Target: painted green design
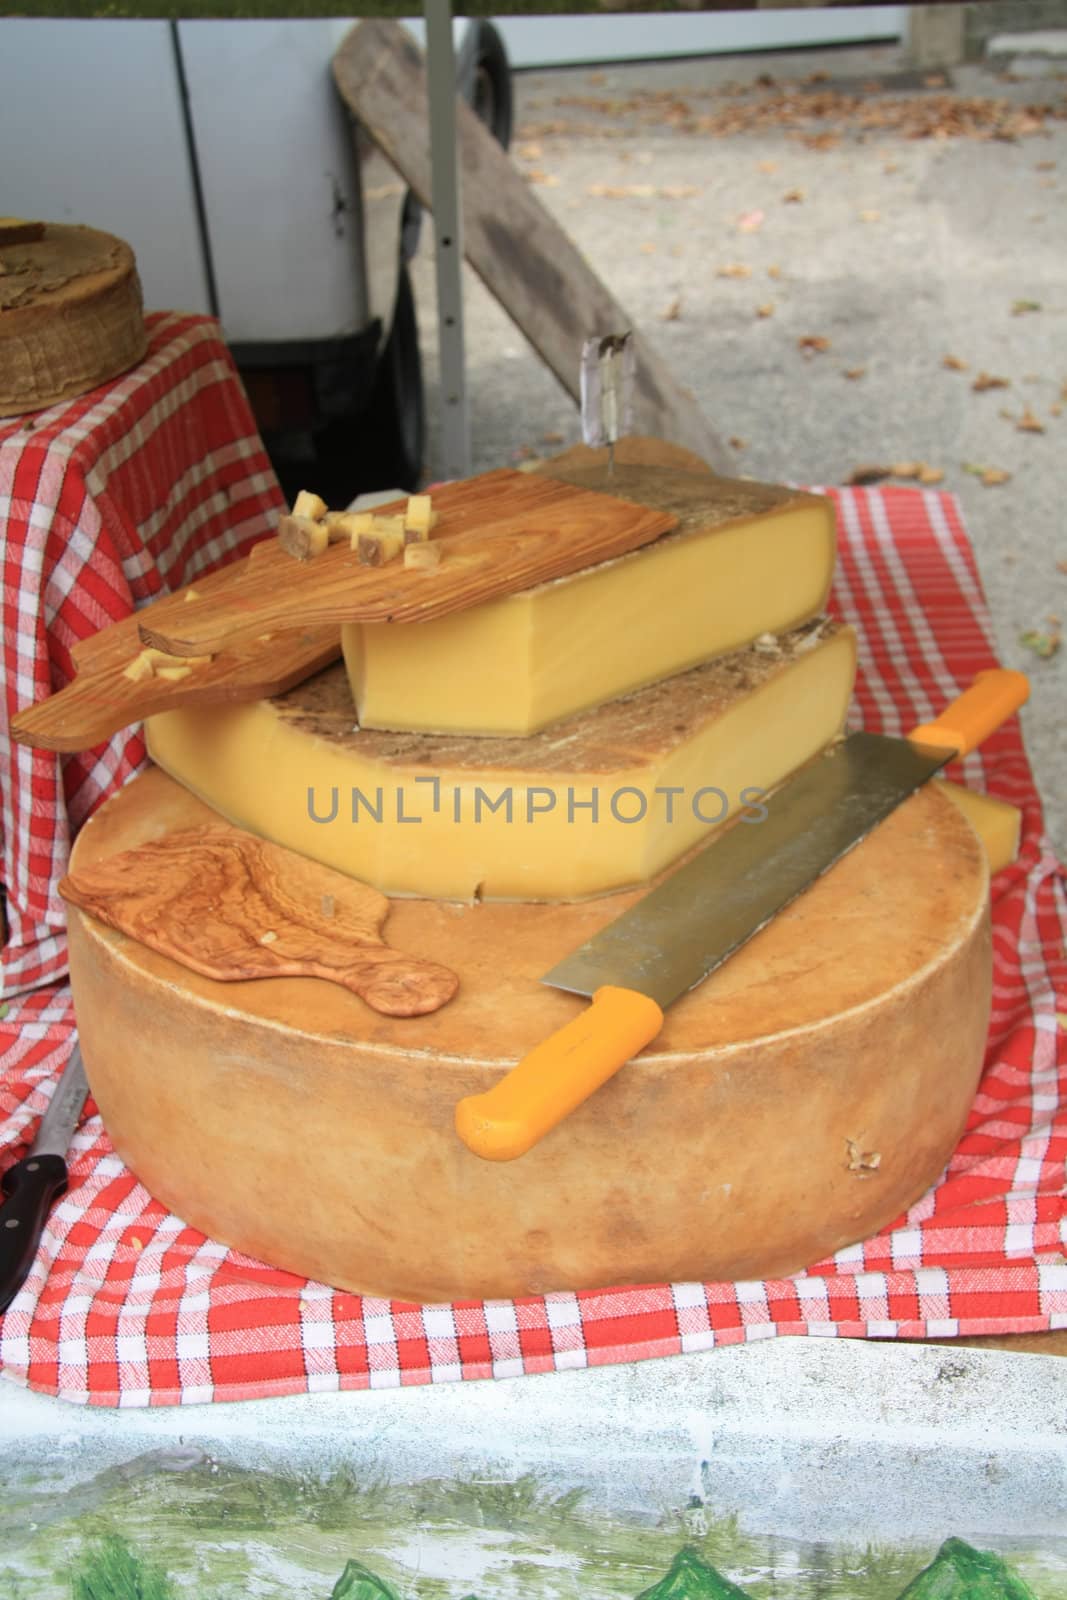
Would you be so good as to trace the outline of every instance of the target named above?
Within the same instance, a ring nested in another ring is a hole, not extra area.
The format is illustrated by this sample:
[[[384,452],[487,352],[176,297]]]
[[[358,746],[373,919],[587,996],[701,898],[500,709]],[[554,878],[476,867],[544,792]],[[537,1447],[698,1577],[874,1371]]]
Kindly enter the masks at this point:
[[[978,1551],[958,1538],[950,1538],[943,1543],[932,1563],[920,1572],[899,1596],[899,1600],[1037,1600],[1031,1588],[994,1553]]]
[[[104,1537],[96,1547],[90,1550],[80,1571],[74,1576],[71,1591],[73,1600],[176,1600],[174,1591],[162,1571],[143,1562],[121,1536],[112,1534]]]
[[[658,1583],[642,1591],[636,1600],[751,1600],[749,1593],[724,1577],[692,1548],[686,1547],[677,1554],[666,1576]]]
[[[396,1592],[357,1560],[349,1560],[331,1595],[330,1600],[398,1600]]]

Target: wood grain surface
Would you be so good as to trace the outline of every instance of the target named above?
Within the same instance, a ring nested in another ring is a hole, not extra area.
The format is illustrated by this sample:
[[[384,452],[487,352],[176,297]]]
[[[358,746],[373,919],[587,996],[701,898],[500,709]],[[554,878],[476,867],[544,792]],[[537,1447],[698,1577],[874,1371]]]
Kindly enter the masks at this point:
[[[456,118],[463,247],[467,259],[568,393],[578,401],[581,344],[588,337],[633,330],[634,323],[474,112],[457,96]],[[356,25],[334,54],[333,71],[342,98],[426,207],[433,210],[427,84],[421,53],[399,23],[370,18]],[[644,336],[634,329],[636,360],[635,427],[683,444],[722,470],[731,458],[693,399]]]
[[[123,674],[143,648],[139,630],[145,611],[129,615],[72,647],[76,674],[71,682],[51,696],[15,714],[10,725],[16,742],[57,752],[86,750],[109,739],[115,732],[156,714],[193,703],[213,705],[252,701],[284,692],[328,665],[340,655],[340,629],[335,626],[287,630],[265,639],[253,635],[192,669],[188,676],[175,682],[153,676],[134,682]],[[189,589],[206,598],[238,588],[258,559],[259,545],[253,555],[201,579],[146,608],[164,618],[181,613]]]
[[[335,544],[313,560],[297,561],[272,540],[249,566],[239,584],[181,606],[153,607],[140,615],[140,633],[145,643],[182,655],[221,651],[273,629],[337,626],[344,622],[417,622],[438,617],[598,564],[643,546],[676,527],[677,518],[670,513],[545,477],[501,469],[445,486],[432,495],[438,521],[430,537],[442,547],[441,565],[429,571],[408,568],[399,560],[377,567],[365,566],[345,543]]]
[[[433,1013],[453,997],[459,984],[455,974],[444,966],[390,949],[381,938],[390,902],[376,890],[236,828],[220,825],[187,828],[72,871],[59,885],[63,898],[101,921],[204,976],[223,981],[302,976],[325,978],[354,992],[374,1010],[395,1018]]]

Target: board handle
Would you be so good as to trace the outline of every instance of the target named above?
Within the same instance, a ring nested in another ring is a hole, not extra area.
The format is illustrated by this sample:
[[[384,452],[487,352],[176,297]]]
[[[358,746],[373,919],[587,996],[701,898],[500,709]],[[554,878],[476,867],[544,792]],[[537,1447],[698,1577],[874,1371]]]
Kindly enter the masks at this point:
[[[460,1139],[474,1154],[486,1160],[508,1161],[524,1154],[660,1033],[664,1012],[653,999],[637,991],[608,985],[597,988],[587,1009],[528,1053],[521,1062],[486,1092],[461,1099],[456,1108],[455,1125]]]
[[[911,742],[926,746],[955,749],[957,756],[966,755],[975,749],[1029,699],[1030,682],[1023,672],[995,667],[978,673],[969,688],[947,706],[937,718],[914,729],[908,736]]]

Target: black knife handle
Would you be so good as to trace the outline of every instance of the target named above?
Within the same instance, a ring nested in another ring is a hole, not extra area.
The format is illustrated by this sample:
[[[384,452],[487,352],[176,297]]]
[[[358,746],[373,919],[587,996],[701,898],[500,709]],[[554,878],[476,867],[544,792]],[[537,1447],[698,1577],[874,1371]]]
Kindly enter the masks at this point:
[[[31,1154],[6,1171],[0,1179],[0,1189],[7,1198],[0,1208],[0,1313],[4,1312],[28,1274],[38,1247],[47,1216],[56,1198],[67,1189],[68,1173],[64,1157],[52,1154],[35,1155]]]

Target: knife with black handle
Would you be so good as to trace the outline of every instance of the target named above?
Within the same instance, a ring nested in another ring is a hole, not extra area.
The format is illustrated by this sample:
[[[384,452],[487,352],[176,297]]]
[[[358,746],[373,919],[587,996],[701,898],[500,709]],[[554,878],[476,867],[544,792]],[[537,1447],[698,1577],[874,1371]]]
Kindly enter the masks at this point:
[[[7,1170],[0,1179],[0,1191],[6,1197],[0,1209],[0,1314],[5,1311],[30,1271],[48,1215],[55,1200],[68,1188],[66,1155],[89,1091],[79,1045],[75,1043],[70,1057],[41,1122],[35,1141],[26,1157]]]

